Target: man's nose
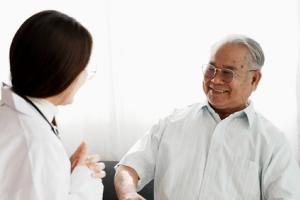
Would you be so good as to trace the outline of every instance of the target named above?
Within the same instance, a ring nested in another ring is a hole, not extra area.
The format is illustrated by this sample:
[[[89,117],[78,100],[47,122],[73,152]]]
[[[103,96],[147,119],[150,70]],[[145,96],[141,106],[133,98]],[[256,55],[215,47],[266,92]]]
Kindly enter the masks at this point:
[[[211,82],[216,83],[214,84],[219,84],[224,83],[222,76],[222,72],[218,70],[217,69],[214,76],[211,80]]]

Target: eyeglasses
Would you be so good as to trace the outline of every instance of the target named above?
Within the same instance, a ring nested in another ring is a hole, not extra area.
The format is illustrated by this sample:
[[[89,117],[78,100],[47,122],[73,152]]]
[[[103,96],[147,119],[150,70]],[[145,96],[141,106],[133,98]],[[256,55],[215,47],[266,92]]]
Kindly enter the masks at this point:
[[[211,80],[212,79],[216,76],[217,71],[219,71],[219,74],[222,81],[226,83],[230,83],[236,75],[237,76],[239,75],[234,71],[230,69],[226,68],[218,68],[213,65],[209,64],[205,64],[202,66],[202,70],[204,75],[204,80],[207,81]],[[247,70],[250,71],[255,71],[258,69],[253,69],[251,70]]]
[[[97,65],[94,65],[90,66],[90,65],[85,69],[87,73],[87,80],[89,80],[93,79],[97,71]]]

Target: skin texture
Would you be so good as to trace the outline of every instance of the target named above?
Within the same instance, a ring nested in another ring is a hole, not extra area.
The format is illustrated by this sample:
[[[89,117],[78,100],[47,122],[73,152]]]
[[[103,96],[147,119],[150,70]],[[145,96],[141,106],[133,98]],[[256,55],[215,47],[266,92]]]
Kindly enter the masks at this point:
[[[135,170],[129,167],[122,165],[121,165],[116,169],[115,180],[115,187],[117,194],[119,200],[146,200],[136,192],[137,190],[137,184],[139,179],[138,175]]]
[[[97,179],[100,179],[104,178],[106,174],[104,170],[105,166],[104,163],[99,162],[99,156],[97,155],[88,155],[88,151],[87,146],[85,142],[82,142],[81,144],[76,150],[70,158],[71,164],[71,173],[75,167],[78,166],[85,166],[92,170],[93,172],[92,176]]]
[[[218,68],[228,68],[234,70],[236,74],[233,79],[230,83],[226,83],[222,81],[218,72],[217,72],[215,77],[208,81],[204,80],[203,83],[203,89],[205,93],[210,104],[219,115],[222,120],[233,113],[241,110],[247,107],[248,103],[248,99],[252,92],[256,89],[261,77],[261,73],[260,70],[248,71],[254,68],[249,61],[249,53],[247,48],[239,44],[227,43],[219,47],[212,55],[210,59],[210,64],[211,64]]]

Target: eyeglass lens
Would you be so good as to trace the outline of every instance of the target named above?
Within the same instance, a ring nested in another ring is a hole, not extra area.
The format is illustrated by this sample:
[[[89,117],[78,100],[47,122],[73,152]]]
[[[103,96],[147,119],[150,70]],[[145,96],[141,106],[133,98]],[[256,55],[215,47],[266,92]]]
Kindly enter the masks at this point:
[[[231,82],[233,78],[234,74],[234,72],[232,70],[224,68],[220,69],[217,68],[211,65],[205,65],[203,71],[204,69],[204,75],[205,81],[208,81],[212,79],[216,76],[217,76],[217,73],[219,73],[221,80],[227,83]],[[218,72],[216,71],[220,71]]]

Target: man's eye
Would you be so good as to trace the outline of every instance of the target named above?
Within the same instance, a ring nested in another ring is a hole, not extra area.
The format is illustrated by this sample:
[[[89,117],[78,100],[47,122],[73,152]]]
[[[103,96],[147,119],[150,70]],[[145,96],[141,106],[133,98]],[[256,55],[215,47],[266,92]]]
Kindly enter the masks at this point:
[[[233,75],[233,72],[228,70],[224,70],[223,69],[222,74],[227,75]]]
[[[210,67],[212,68],[208,68],[207,71],[212,72],[216,71],[213,69],[215,68]]]

